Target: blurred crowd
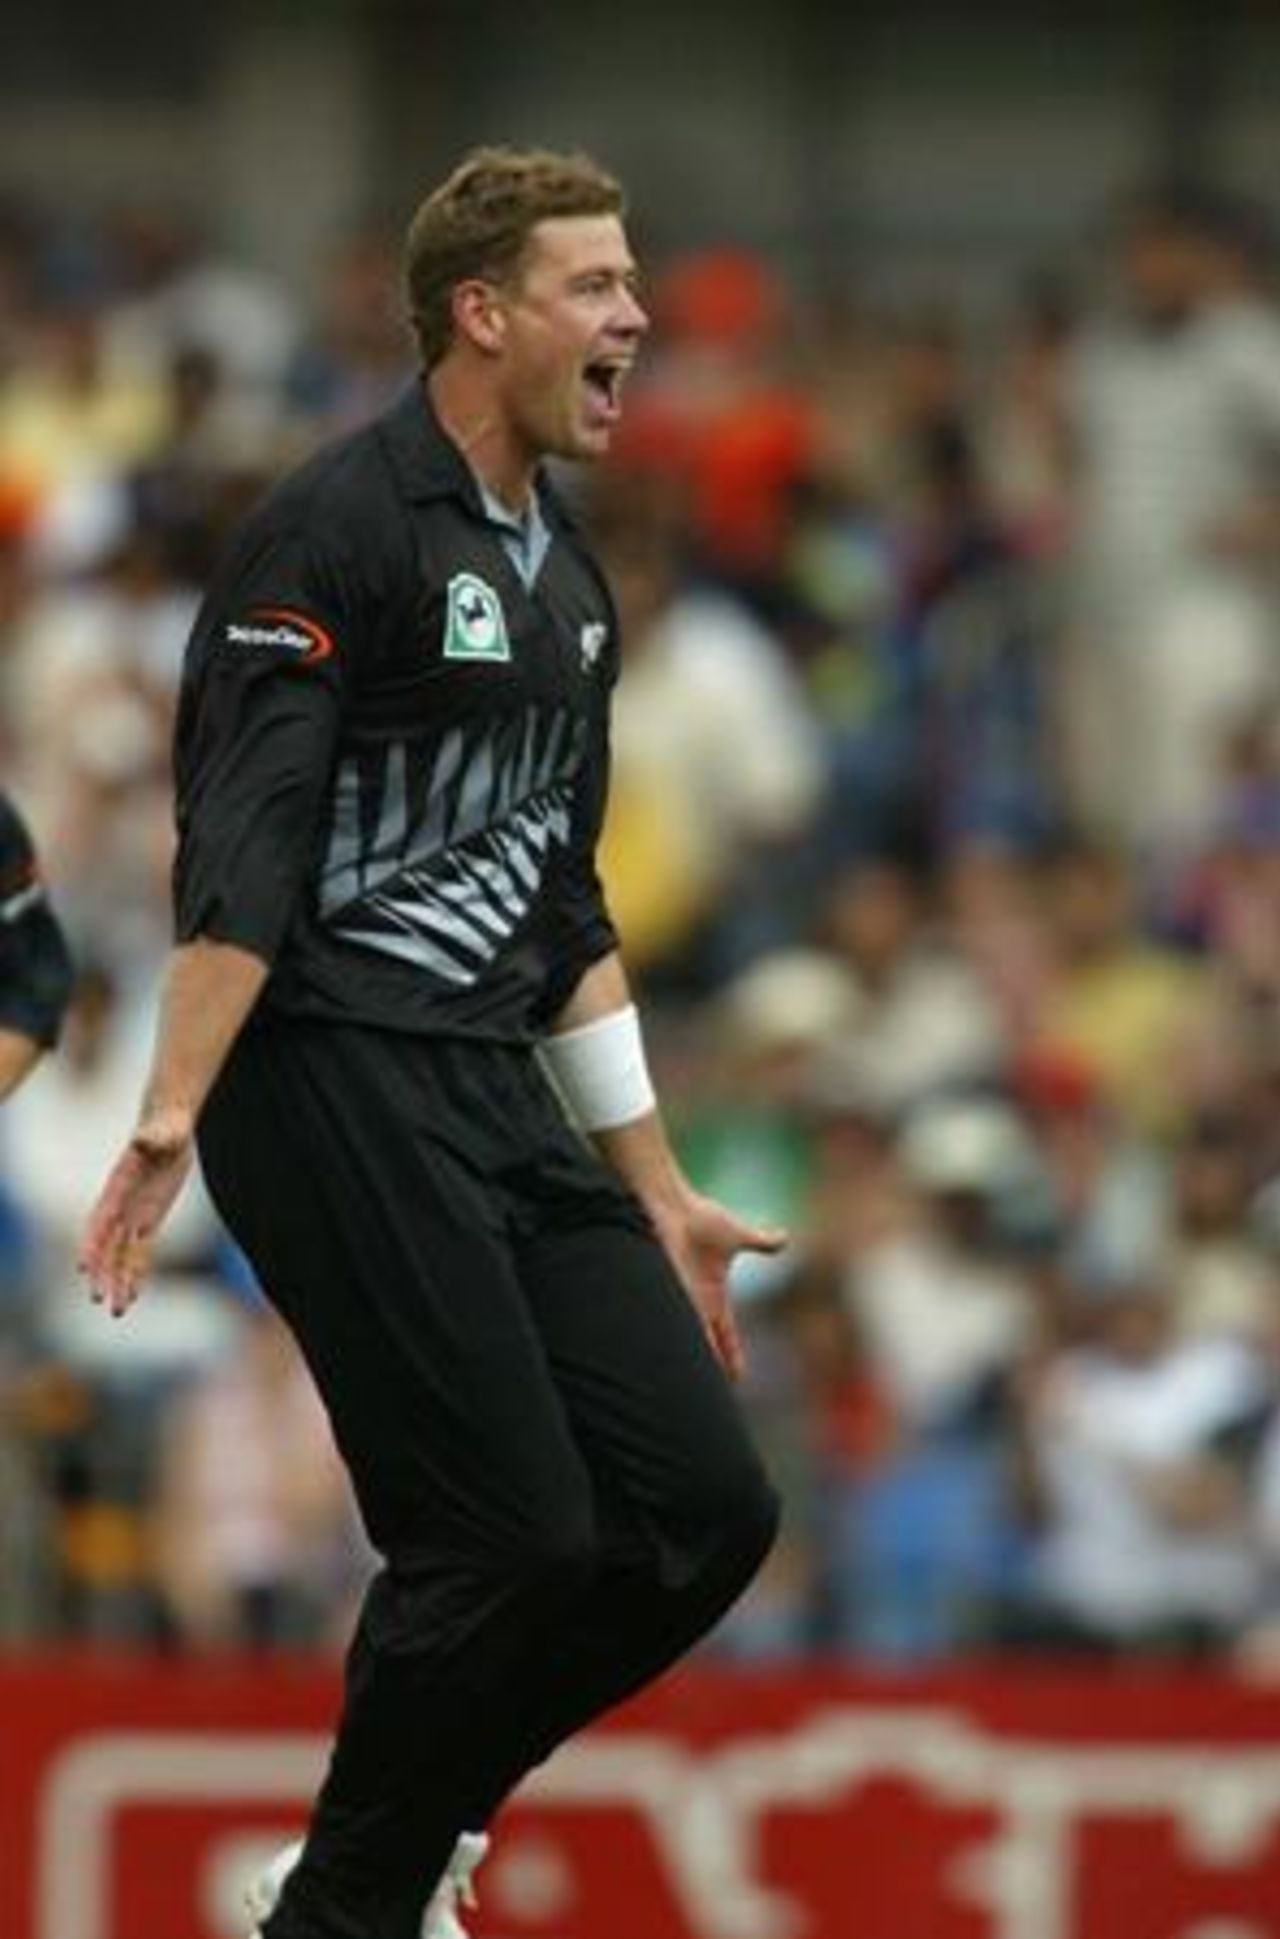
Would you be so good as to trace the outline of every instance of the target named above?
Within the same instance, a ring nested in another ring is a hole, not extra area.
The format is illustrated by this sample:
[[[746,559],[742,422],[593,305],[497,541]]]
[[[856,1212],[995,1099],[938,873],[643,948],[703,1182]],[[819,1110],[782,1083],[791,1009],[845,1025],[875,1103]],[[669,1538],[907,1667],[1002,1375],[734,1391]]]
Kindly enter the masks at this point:
[[[971,1651],[1210,1654],[1280,1671],[1280,338],[1267,240],[1250,210],[1203,187],[1178,186],[1129,200],[1100,253],[1039,271],[980,316],[887,305],[849,279],[798,291],[748,254],[712,250],[654,268],[655,331],[614,458],[599,476],[572,479],[616,590],[625,638],[604,866],[677,1142],[696,1181],[793,1233],[782,1258],[748,1267],[736,1286],[753,1356],[744,1394],[787,1505],[784,1536],[763,1577],[710,1647],[744,1661],[822,1650],[905,1664]],[[195,1182],[164,1236],[156,1285],[123,1326],[87,1304],[72,1265],[80,1221],[137,1102],[168,926],[168,733],[185,637],[212,559],[239,513],[287,463],[389,402],[412,376],[393,238],[345,238],[305,300],[156,210],[84,222],[17,205],[0,210],[0,773],[35,831],[80,970],[65,1043],[0,1119],[0,1637],[135,1639],[175,1649],[340,1643],[369,1563],[326,1426],[300,1366]]]

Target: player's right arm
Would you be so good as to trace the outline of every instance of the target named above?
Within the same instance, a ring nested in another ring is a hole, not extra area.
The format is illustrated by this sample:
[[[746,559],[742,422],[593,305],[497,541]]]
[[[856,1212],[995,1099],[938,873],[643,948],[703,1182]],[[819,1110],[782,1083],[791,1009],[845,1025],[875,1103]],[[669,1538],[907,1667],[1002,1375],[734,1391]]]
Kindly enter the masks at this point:
[[[200,1110],[261,993],[301,893],[334,759],[344,684],[343,652],[354,604],[351,584],[325,523],[296,522],[279,531],[267,520],[252,521],[202,609],[189,648],[178,727],[178,846],[174,874],[178,942],[168,965],[150,1072],[136,1127],[111,1170],[88,1219],[79,1259],[95,1297],[119,1315],[132,1304],[148,1271],[156,1235],[190,1171]]]
[[[80,1267],[89,1277],[93,1298],[106,1304],[112,1313],[120,1316],[136,1298],[150,1261],[154,1240],[192,1165],[198,1112],[267,979],[268,964],[257,955],[233,945],[198,938],[173,950],[168,969],[152,1067],[135,1131],[111,1171],[90,1214],[80,1252]]]

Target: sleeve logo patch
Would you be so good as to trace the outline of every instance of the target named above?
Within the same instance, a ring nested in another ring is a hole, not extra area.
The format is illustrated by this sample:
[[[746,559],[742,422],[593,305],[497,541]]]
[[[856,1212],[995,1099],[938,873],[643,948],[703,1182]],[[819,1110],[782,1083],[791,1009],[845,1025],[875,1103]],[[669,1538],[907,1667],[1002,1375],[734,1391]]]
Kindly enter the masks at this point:
[[[282,652],[300,664],[313,664],[332,656],[335,644],[328,631],[316,621],[289,607],[263,606],[251,610],[243,622],[229,622],[224,635],[228,644],[244,647],[267,647]]]
[[[498,595],[485,581],[470,573],[459,573],[449,580],[443,647],[445,659],[508,662],[511,658],[511,650],[502,607]]]

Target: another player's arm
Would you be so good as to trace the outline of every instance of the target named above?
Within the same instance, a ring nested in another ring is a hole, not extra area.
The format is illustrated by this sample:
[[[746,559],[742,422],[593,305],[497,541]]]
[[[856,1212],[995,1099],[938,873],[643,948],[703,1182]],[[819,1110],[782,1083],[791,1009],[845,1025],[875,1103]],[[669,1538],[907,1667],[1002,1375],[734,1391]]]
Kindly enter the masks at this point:
[[[0,1101],[11,1095],[39,1061],[43,1053],[43,1046],[35,1039],[24,1032],[0,1026]]]
[[[49,1049],[56,1044],[72,993],[74,970],[66,938],[47,897],[31,838],[14,804],[0,792],[0,1101],[11,1095]]]

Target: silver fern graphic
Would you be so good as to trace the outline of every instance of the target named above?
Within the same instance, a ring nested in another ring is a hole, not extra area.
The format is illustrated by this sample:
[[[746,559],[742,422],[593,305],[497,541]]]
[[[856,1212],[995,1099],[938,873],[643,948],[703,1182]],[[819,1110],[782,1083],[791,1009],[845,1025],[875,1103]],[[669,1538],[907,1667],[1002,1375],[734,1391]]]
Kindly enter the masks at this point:
[[[342,762],[336,779],[331,832],[320,881],[319,911],[336,936],[411,963],[456,986],[473,984],[527,916],[539,892],[552,853],[569,842],[572,780],[581,764],[587,725],[561,708],[549,714],[531,707],[515,720],[470,742],[456,727],[444,736],[427,766],[415,765],[405,743],[395,743],[373,766],[353,753]]]

